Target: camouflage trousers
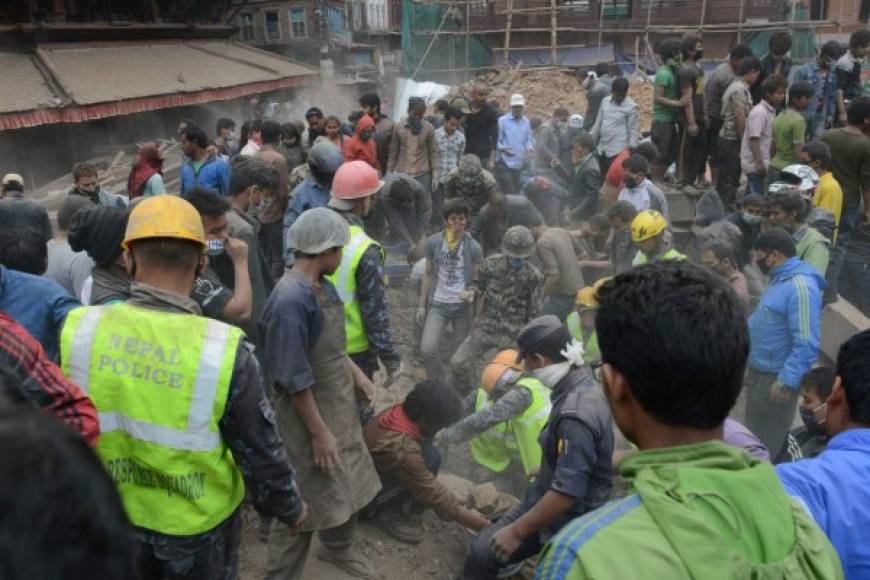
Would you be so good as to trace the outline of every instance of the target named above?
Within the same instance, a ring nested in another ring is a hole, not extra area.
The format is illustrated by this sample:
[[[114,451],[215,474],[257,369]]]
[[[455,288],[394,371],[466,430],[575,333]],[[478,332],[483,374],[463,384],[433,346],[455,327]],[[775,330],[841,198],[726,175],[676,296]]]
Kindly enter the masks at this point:
[[[490,361],[483,358],[491,349],[499,350],[517,347],[515,341],[516,335],[509,335],[503,332],[487,332],[477,325],[459,346],[450,361],[452,382],[453,386],[461,396],[465,396],[478,386],[479,380],[478,369]]]
[[[172,537],[143,532],[139,534],[140,549],[139,568],[142,580],[235,580],[239,577],[238,562],[241,539],[241,510],[238,511],[216,528],[198,536],[188,537]]]

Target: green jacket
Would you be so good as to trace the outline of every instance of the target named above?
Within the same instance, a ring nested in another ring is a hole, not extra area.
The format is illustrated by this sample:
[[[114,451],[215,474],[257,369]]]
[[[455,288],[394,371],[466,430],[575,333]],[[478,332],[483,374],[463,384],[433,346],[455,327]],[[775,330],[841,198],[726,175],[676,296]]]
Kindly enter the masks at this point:
[[[805,226],[796,231],[793,235],[795,240],[797,257],[806,264],[812,267],[816,270],[823,276],[825,276],[830,258],[830,242],[826,237],[813,227]]]
[[[752,579],[756,580],[839,579],[844,577],[836,551],[808,514],[785,493],[771,465],[717,440],[706,443],[639,452],[625,459],[619,468],[629,485],[629,495],[569,523],[547,544],[538,562],[536,579],[649,578],[721,580]]]

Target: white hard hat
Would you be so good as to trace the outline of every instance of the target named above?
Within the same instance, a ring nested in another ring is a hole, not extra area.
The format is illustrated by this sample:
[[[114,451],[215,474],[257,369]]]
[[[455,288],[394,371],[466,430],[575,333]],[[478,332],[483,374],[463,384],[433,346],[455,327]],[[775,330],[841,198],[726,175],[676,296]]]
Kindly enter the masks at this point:
[[[780,173],[780,179],[786,181],[795,182],[799,183],[799,187],[801,191],[815,190],[819,183],[819,177],[816,171],[807,165],[797,164],[786,166]]]
[[[573,114],[569,117],[568,124],[569,128],[582,129],[584,126],[584,117],[579,114]]]
[[[523,95],[516,93],[511,96],[510,101],[510,107],[519,106],[525,106],[525,101]]]

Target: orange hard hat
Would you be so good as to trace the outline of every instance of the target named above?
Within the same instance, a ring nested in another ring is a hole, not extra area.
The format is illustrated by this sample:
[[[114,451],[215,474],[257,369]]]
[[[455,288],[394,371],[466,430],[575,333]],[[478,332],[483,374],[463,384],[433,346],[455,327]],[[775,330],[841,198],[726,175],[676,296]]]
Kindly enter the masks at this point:
[[[333,181],[331,195],[337,199],[350,200],[363,198],[374,195],[385,184],[380,178],[377,171],[364,161],[354,160],[341,165],[335,174]]]
[[[500,351],[493,359],[490,364],[498,364],[510,367],[516,370],[522,370],[523,368],[521,363],[517,363],[516,361],[518,353],[516,349],[505,349],[507,350]]]

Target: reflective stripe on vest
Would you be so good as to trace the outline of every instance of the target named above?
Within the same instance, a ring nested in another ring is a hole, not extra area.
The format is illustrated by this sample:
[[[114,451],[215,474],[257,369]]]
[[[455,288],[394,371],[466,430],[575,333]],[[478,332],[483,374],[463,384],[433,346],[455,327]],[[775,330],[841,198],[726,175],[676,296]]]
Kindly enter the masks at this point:
[[[326,278],[334,285],[343,303],[345,315],[346,349],[349,354],[354,354],[367,351],[369,347],[369,342],[363,322],[356,291],[357,286],[356,273],[360,260],[369,247],[375,245],[382,251],[377,242],[368,236],[359,225],[349,225],[349,240],[343,249],[342,259],[338,269]]]
[[[580,315],[576,311],[570,313],[566,320],[566,326],[572,338],[582,344],[584,351],[583,358],[585,362],[589,363],[600,359],[600,350],[598,344],[596,331],[594,330],[584,337],[582,327]]]
[[[472,456],[478,464],[495,473],[500,473],[508,466],[512,458],[517,457],[518,453],[515,437],[505,420],[493,425],[486,431],[471,439],[469,445]],[[475,412],[486,410],[492,406],[489,396],[483,388],[478,388],[476,397]]]
[[[470,447],[474,458],[477,463],[496,473],[503,471],[512,459],[520,459],[528,476],[540,468],[541,450],[538,437],[549,417],[552,405],[550,399],[550,390],[534,377],[526,377],[519,380],[517,385],[528,390],[532,397],[531,404],[518,416],[493,426],[487,431],[472,439]],[[488,408],[491,404],[488,396],[483,389],[478,389],[476,412]]]
[[[125,431],[137,439],[176,449],[195,451],[207,451],[217,448],[221,441],[220,432],[210,432],[208,428],[215,399],[221,363],[228,344],[230,326],[212,319],[207,319],[206,328],[188,418],[187,431],[173,429],[136,420],[117,412],[99,413],[101,434],[118,430]],[[88,394],[90,387],[91,357],[96,329],[106,310],[102,307],[87,308],[76,328],[72,340],[69,358],[69,378]]]
[[[69,313],[61,334],[62,370],[89,395],[99,414],[101,435],[96,451],[115,482],[130,521],[137,526],[164,534],[185,536],[203,533],[219,525],[237,509],[244,497],[244,481],[227,445],[220,434],[220,422],[225,412],[236,355],[243,334],[239,329],[215,320],[184,313],[163,312],[122,304],[79,308]]]
[[[679,261],[688,259],[687,257],[674,249],[671,248],[655,261],[672,261],[677,260]],[[638,250],[632,262],[632,266],[642,265],[648,263],[648,257],[642,252]]]

